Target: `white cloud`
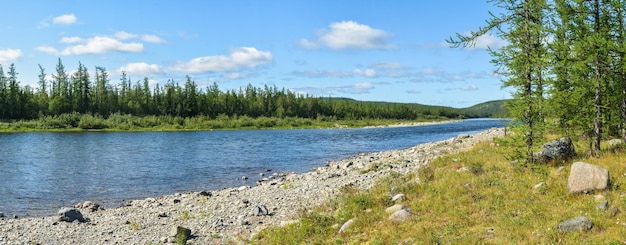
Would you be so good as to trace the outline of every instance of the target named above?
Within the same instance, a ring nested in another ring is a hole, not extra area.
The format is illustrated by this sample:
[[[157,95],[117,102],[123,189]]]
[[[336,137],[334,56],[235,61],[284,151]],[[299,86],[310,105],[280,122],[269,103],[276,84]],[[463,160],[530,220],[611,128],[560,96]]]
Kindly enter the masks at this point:
[[[63,55],[70,55],[93,54],[99,54],[113,51],[118,52],[144,52],[143,44],[139,43],[123,43],[118,40],[113,38],[100,36],[95,36],[97,37],[90,38],[86,40],[85,44],[77,45],[69,47],[65,49],[60,53]]]
[[[3,49],[1,50],[0,51],[0,64],[2,64],[14,61],[24,55],[20,49]]]
[[[373,90],[374,86],[372,84],[365,82],[367,83],[361,83],[355,84],[345,91],[343,91],[347,93],[360,94],[369,93],[372,88]]]
[[[124,71],[129,75],[149,76],[150,75],[163,73],[163,69],[161,66],[154,64],[150,64],[143,62],[138,62],[136,63],[131,63],[127,64],[124,66],[117,69],[117,72],[120,73]]]
[[[304,39],[300,39],[299,44],[302,47],[306,49],[317,49],[319,47],[317,43],[308,40],[303,38]]]
[[[67,43],[69,44],[73,43],[77,43],[82,42],[82,38],[78,37],[64,37],[59,41],[62,43]]]
[[[36,47],[36,50],[54,55],[65,55],[63,56],[71,55],[94,54],[99,54],[109,52],[144,52],[143,44],[139,43],[124,43],[114,38],[101,36],[95,36],[94,38],[82,39],[76,37],[64,38],[60,41],[63,43],[82,43],[76,45],[67,47],[61,51],[51,46],[42,46]]]
[[[310,70],[308,71],[293,71],[292,74],[299,77],[319,78],[332,77],[343,78],[352,76],[351,74],[340,71],[332,70]]]
[[[343,21],[341,22],[336,22],[329,25],[329,29],[323,30],[318,33],[316,41],[310,41],[306,39],[301,39],[299,42],[300,46],[309,49],[314,49],[321,45],[335,50],[350,49],[385,49],[393,47],[387,43],[388,34],[384,31],[352,21]]]
[[[370,77],[377,77],[377,74],[375,70],[371,69],[362,70],[358,69],[356,69],[352,72],[357,75],[359,76]]]
[[[478,87],[476,85],[472,84],[470,85],[469,85],[461,87],[461,90],[466,91],[473,91],[478,90]]]
[[[115,36],[116,37],[121,40],[124,40],[136,38],[139,36],[136,34],[134,34],[123,31],[119,31],[114,34]]]
[[[207,56],[195,58],[187,62],[177,64],[171,68],[171,70],[180,72],[193,73],[218,72],[236,71],[247,68],[253,68],[271,63],[273,60],[272,54],[268,51],[260,51],[252,47],[241,47],[231,51],[230,56],[225,56],[221,55],[217,56]]]
[[[146,35],[142,35],[141,40],[144,41],[148,42],[161,44],[166,43],[166,41],[155,35],[154,35],[144,34]]]
[[[474,41],[473,45],[467,46],[471,49],[486,49],[490,48],[494,49],[498,49],[502,47],[507,45],[507,42],[497,37],[492,35],[491,33],[488,33],[481,36],[480,36]]]
[[[66,14],[55,17],[52,20],[54,24],[61,24],[68,25],[73,24],[77,22],[77,18],[73,13],[71,14]]]
[[[245,78],[243,77],[245,76],[240,73],[225,73],[227,74],[223,74],[222,77],[230,79],[240,79]]]
[[[373,64],[369,66],[369,67],[373,69],[386,70],[402,70],[409,69],[411,68],[400,63],[394,62],[381,62],[379,63]]]

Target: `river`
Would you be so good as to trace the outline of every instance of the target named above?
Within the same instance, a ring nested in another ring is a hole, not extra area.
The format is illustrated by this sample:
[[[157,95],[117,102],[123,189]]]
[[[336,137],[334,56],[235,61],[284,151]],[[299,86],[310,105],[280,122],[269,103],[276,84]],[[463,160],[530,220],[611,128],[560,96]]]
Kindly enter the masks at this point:
[[[259,173],[286,172],[305,172],[324,165],[326,161],[343,159],[362,152],[373,152],[406,148],[419,144],[447,139],[462,134],[471,134],[494,127],[502,127],[506,121],[499,119],[473,119],[464,121],[421,126],[380,128],[261,130],[172,132],[133,132],[13,133],[0,134],[0,211],[8,215],[30,216],[53,214],[59,207],[72,205],[89,199],[107,207],[118,206],[126,200],[157,196],[186,191],[212,190],[243,185],[253,185],[260,178]],[[247,176],[249,180],[242,180],[241,176]]]

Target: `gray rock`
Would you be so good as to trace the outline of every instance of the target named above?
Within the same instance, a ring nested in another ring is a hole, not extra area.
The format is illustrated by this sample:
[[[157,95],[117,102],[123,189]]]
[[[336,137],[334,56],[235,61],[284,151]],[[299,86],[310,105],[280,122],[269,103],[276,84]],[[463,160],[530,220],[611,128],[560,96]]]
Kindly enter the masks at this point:
[[[598,202],[597,208],[600,210],[606,210],[608,207],[608,201],[604,200],[606,201],[603,201],[599,203]]]
[[[249,178],[246,176],[242,176],[241,178],[242,180],[246,180]]]
[[[594,165],[582,162],[576,162],[572,164],[568,181],[567,187],[570,194],[574,194],[578,193],[591,191],[596,190],[602,190],[606,189],[609,185],[609,174],[607,169]]]
[[[558,224],[557,229],[562,232],[563,232],[586,231],[591,229],[593,227],[593,223],[589,218],[582,216],[578,216],[580,217],[573,218],[562,222]]]
[[[611,149],[615,148],[619,146],[623,143],[623,140],[621,139],[612,139],[607,142],[609,146]]]
[[[574,146],[570,138],[564,137],[547,143],[542,146],[542,150],[539,157],[541,161],[545,162],[546,161],[563,161],[571,159],[575,156],[575,151]]]
[[[264,216],[269,215],[269,212],[266,206],[262,205],[255,207],[253,211],[254,216]]]
[[[399,202],[404,201],[406,200],[406,196],[403,194],[398,194],[392,197],[392,202]]]
[[[3,212],[0,212],[0,218],[4,218],[5,216]]]
[[[412,217],[412,214],[406,209],[401,209],[394,212],[394,213],[390,215],[389,220],[392,222],[397,223],[401,223]]]
[[[62,208],[62,209],[58,211],[59,221],[72,222],[76,220],[80,222],[84,222],[85,220],[82,214],[78,209],[74,208]]]
[[[355,219],[351,219],[349,220],[342,225],[338,232],[338,233],[342,233],[346,231],[354,222]]]
[[[387,208],[385,211],[387,213],[393,213],[399,210],[401,210],[405,208],[405,206],[400,204],[396,204],[392,206]]]

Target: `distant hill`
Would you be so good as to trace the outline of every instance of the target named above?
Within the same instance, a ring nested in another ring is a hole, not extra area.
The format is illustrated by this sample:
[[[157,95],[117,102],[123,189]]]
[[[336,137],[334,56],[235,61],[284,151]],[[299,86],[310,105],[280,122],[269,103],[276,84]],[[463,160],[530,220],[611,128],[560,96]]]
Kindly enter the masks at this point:
[[[324,98],[326,99],[336,101],[344,101],[350,103],[356,103],[364,105],[372,105],[380,107],[404,106],[411,109],[420,111],[431,114],[446,116],[450,118],[458,117],[461,118],[506,118],[510,116],[505,106],[506,100],[497,100],[485,102],[465,108],[457,108],[442,106],[437,106],[414,103],[383,102],[373,101],[361,101],[350,98],[340,97],[335,98]]]
[[[469,118],[506,118],[510,115],[505,106],[505,102],[508,100],[497,100],[493,101],[490,101],[474,105],[470,107],[459,109],[463,115]]]

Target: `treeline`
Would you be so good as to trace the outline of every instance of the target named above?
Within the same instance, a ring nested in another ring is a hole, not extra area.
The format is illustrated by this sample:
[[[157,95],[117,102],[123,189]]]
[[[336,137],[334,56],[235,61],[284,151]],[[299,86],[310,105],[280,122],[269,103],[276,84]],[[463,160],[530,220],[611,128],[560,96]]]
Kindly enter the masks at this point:
[[[626,9],[624,0],[496,0],[492,3],[503,11],[498,15],[493,14],[486,27],[468,35],[458,34],[456,40],[451,38],[450,43],[458,45],[473,45],[478,38],[493,31],[507,43],[505,47],[490,50],[498,72],[504,77],[503,85],[514,89],[514,99],[509,107],[512,116],[519,121],[526,146],[526,159],[531,162],[533,147],[542,142],[546,131],[557,132],[569,136],[578,136],[588,139],[591,154],[598,156],[602,139],[620,137],[626,140]]]
[[[48,75],[43,67],[39,66],[40,74],[37,88],[20,85],[14,64],[9,65],[7,73],[0,65],[0,120],[38,119],[71,114],[91,115],[107,119],[110,115],[157,116],[169,116],[185,118],[201,117],[214,119],[220,116],[231,118],[242,116],[253,118],[265,117],[270,118],[304,118],[313,119],[326,117],[343,120],[378,119],[396,119],[405,120],[451,118],[457,118],[465,116],[457,109],[444,107],[434,107],[415,104],[394,103],[362,102],[352,100],[314,97],[275,87],[266,86],[259,88],[251,85],[237,90],[221,91],[216,83],[204,88],[199,88],[195,81],[187,75],[184,81],[170,80],[163,85],[157,84],[151,88],[148,77],[133,83],[126,73],[122,72],[119,83],[113,84],[110,80],[110,75],[104,67],[96,67],[93,76],[83,64],[79,63],[76,72],[69,74],[59,58],[51,80],[47,80]]]

